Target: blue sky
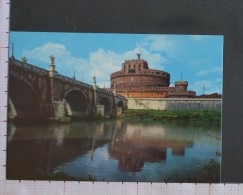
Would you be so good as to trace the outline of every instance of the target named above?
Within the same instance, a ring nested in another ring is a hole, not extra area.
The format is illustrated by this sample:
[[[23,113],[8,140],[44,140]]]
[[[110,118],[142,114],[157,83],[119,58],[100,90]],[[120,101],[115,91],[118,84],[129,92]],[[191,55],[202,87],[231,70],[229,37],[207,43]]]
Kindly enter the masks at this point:
[[[110,74],[121,69],[122,63],[126,60],[138,58],[136,54],[141,51],[141,58],[148,61],[150,69],[154,69],[163,70],[170,73],[171,77],[170,83],[172,87],[175,81],[181,80],[181,71],[182,73],[182,79],[189,82],[188,88],[197,92],[197,95],[202,94],[204,85],[206,94],[213,93],[218,93],[222,94],[223,66],[223,36],[209,35],[169,35],[135,34],[120,34],[74,33],[56,33],[34,32],[10,32],[10,48],[13,41],[14,45],[14,54],[15,58],[20,60],[24,55],[27,59],[27,62],[47,70],[50,63],[49,55],[54,55],[56,59],[55,63],[58,73],[72,78],[74,70],[76,73],[76,79],[92,84],[92,76],[96,76],[99,87],[110,87]],[[10,49],[10,56],[12,55]]]

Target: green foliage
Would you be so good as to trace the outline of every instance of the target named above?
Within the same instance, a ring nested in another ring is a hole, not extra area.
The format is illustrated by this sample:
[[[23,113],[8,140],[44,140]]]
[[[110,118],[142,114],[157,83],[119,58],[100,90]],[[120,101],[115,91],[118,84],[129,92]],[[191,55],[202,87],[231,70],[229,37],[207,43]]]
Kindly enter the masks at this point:
[[[172,121],[178,121],[183,122],[181,121],[197,122],[201,122],[211,124],[220,124],[221,120],[221,112],[217,111],[212,111],[192,110],[126,110],[123,114],[123,118],[128,119],[150,120],[159,121],[167,120]]]

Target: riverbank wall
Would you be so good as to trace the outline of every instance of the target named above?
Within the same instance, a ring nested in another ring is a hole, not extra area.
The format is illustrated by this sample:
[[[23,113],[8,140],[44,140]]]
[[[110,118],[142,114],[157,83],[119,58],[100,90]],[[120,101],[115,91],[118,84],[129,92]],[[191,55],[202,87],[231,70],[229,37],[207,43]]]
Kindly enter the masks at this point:
[[[127,98],[128,104],[128,109],[146,109],[167,110],[204,110],[217,111],[221,111],[222,105],[222,99],[220,98],[169,98]]]

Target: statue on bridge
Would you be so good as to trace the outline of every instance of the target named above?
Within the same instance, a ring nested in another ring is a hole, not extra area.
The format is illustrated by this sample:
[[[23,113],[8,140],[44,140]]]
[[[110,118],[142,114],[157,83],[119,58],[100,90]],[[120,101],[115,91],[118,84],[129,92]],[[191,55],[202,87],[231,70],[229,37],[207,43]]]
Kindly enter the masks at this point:
[[[27,62],[27,58],[25,57],[26,56],[22,57],[22,62],[25,63]]]
[[[96,76],[93,76],[93,83],[96,83]]]
[[[52,55],[50,56],[49,57],[51,61],[51,64],[54,64],[55,60],[55,57]]]
[[[49,77],[51,78],[55,78],[53,77],[57,75],[57,71],[55,69],[55,64],[54,66],[55,58],[52,54],[50,57],[49,55],[49,57],[51,61],[51,65],[50,63],[48,71],[49,73]]]
[[[96,80],[96,76],[93,76],[93,89],[97,90],[95,89],[97,89]]]

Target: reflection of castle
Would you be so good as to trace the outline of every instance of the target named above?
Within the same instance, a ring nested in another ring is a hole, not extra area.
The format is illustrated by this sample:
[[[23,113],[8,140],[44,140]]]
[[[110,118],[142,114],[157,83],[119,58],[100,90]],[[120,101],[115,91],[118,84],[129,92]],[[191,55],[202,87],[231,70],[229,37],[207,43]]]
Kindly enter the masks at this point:
[[[154,127],[150,130],[146,127],[134,125],[128,125],[125,131],[117,131],[114,136],[112,141],[109,145],[109,153],[111,157],[118,160],[118,169],[125,171],[130,171],[134,172],[141,171],[143,167],[145,162],[152,163],[158,162],[162,162],[166,160],[167,148],[172,148],[172,155],[185,156],[185,147],[192,147],[193,143],[190,141],[182,139],[180,140],[174,140],[166,137],[165,132],[163,128],[159,127],[158,128]],[[153,132],[152,134],[149,132]]]
[[[141,171],[144,164],[144,162],[151,162],[151,163],[164,161],[166,158],[166,148],[153,146],[148,144],[148,145],[142,142],[133,142],[133,140],[125,140],[127,141],[117,139],[114,143],[109,145],[109,153],[113,158],[118,159],[118,166],[120,170],[122,170],[126,171],[126,170],[135,172],[137,171]]]
[[[149,69],[148,62],[140,58],[140,54],[138,54],[138,59],[134,60],[126,60],[122,65],[122,70],[115,72],[111,74],[111,89],[109,90],[115,91],[119,94],[125,96],[137,98],[145,97],[152,98],[176,97],[195,97],[196,94],[195,91],[187,91],[188,81],[179,81],[175,83],[175,87],[169,87],[170,83],[170,74],[166,72],[158,70]]]

